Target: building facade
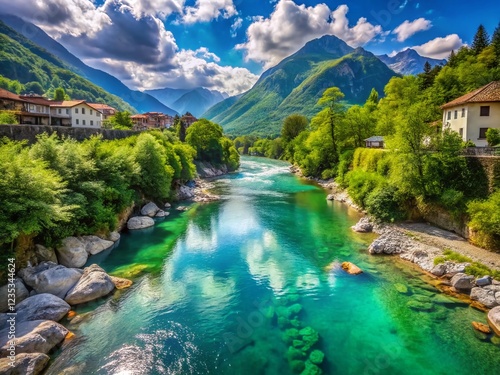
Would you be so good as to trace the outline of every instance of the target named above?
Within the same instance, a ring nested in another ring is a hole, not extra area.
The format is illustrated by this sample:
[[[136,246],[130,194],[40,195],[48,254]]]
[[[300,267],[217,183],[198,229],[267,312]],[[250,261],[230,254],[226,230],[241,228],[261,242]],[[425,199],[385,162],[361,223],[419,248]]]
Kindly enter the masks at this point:
[[[500,129],[500,81],[494,81],[489,84],[450,102],[442,106],[443,112],[443,129],[448,128],[458,133],[462,137],[463,141],[471,141],[478,147],[487,147],[486,133],[489,128],[493,128]]]

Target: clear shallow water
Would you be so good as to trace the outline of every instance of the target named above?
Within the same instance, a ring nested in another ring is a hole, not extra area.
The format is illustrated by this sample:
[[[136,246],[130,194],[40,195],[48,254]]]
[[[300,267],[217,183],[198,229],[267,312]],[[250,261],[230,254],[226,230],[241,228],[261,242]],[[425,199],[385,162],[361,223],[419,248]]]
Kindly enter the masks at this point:
[[[292,343],[284,335],[291,319],[302,327],[310,327],[319,333],[319,341],[313,346],[326,354],[321,369],[327,374],[500,374],[500,347],[477,335],[470,325],[472,320],[485,322],[485,314],[442,295],[421,280],[421,274],[409,266],[391,258],[368,256],[366,249],[373,236],[355,234],[349,229],[358,219],[358,215],[339,203],[327,202],[324,191],[291,175],[285,163],[263,159],[244,158],[240,172],[216,181],[216,192],[224,198],[221,202],[191,206],[188,212],[175,213],[152,229],[123,235],[118,248],[92,259],[113,275],[132,278],[136,284],[130,289],[118,292],[111,298],[81,307],[76,311],[86,318],[78,325],[67,324],[78,335],[54,359],[48,374],[293,374],[287,354]],[[338,268],[338,263],[347,260],[355,263],[366,271],[361,276],[349,276]],[[290,311],[302,307],[298,315]],[[290,320],[282,319],[290,313]]]

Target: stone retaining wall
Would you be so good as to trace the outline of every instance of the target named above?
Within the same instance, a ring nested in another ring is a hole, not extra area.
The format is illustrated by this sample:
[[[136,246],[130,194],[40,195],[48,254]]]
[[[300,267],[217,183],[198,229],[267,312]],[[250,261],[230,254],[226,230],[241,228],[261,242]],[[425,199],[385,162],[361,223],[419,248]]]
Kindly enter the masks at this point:
[[[50,134],[55,133],[60,137],[69,137],[81,141],[89,138],[94,135],[102,134],[103,138],[108,140],[121,139],[140,133],[135,131],[103,129],[81,128],[38,125],[0,125],[0,138],[5,137],[18,141],[26,140],[31,144],[35,142],[37,135],[44,133]]]

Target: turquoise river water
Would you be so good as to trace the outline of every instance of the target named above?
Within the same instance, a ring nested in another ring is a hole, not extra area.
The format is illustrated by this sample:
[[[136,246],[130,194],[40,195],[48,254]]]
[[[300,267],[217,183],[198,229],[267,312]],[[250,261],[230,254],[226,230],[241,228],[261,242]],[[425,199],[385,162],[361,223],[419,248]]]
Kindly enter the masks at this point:
[[[256,158],[243,158],[240,171],[216,180],[214,191],[222,197],[222,201],[206,204],[192,204],[186,212],[175,211],[152,229],[124,234],[119,245],[114,250],[91,259],[111,274],[133,279],[134,285],[107,298],[79,308],[80,323],[64,322],[76,334],[53,359],[47,374],[291,374],[306,369],[309,373],[346,374],[500,374],[500,345],[476,333],[470,324],[473,320],[485,322],[485,314],[441,294],[424,281],[421,273],[396,258],[370,256],[366,249],[374,235],[353,234],[350,228],[360,217],[342,204],[327,201],[323,190],[290,174],[286,163]],[[366,272],[353,277],[345,273],[337,265],[344,261],[352,261]],[[322,363],[315,367],[307,359],[315,349],[325,353]]]

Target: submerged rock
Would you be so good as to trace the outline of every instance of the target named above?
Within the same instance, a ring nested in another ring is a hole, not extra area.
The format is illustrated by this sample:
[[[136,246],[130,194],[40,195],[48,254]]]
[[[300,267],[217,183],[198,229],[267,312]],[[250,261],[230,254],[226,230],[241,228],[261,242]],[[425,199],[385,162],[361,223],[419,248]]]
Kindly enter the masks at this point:
[[[15,278],[14,282],[15,288],[15,299],[16,303],[20,303],[25,299],[29,297],[29,293],[25,286],[21,278]],[[8,299],[9,289],[8,285],[3,285],[5,286],[0,287],[0,313],[3,313],[9,310]]]
[[[488,323],[496,335],[500,336],[500,306],[499,306],[490,310],[487,317],[488,321]]]
[[[22,277],[26,284],[32,288],[38,293],[49,293],[55,295],[63,300],[67,293],[78,281],[82,275],[81,271],[74,268],[69,268],[50,262],[44,262],[34,267],[29,267],[19,271],[19,275]]]
[[[155,223],[153,219],[147,216],[140,216],[136,217],[133,217],[128,220],[127,224],[127,228],[130,230],[135,230],[148,228],[154,226]]]
[[[132,286],[133,284],[134,283],[130,280],[124,278],[114,277],[115,276],[110,276],[111,281],[112,281],[116,288],[116,289],[120,290],[128,288]]]
[[[432,311],[433,309],[433,304],[430,302],[423,302],[416,300],[412,300],[407,303],[407,306],[411,309],[415,311],[426,311],[424,312]]]
[[[16,353],[42,353],[47,354],[57,345],[63,341],[69,331],[60,324],[49,320],[39,320],[35,321],[27,321],[19,323],[16,327]],[[0,332],[0,354],[3,358],[9,355],[9,346],[8,329],[5,329]]]
[[[78,268],[84,266],[88,259],[88,252],[86,251],[85,244],[79,239],[75,237],[68,237],[64,239],[63,238],[61,246],[56,249],[57,254],[59,262],[63,265],[67,267],[74,268]]]
[[[357,266],[350,262],[343,262],[341,266],[343,270],[352,275],[358,275],[364,272]]]
[[[66,302],[72,305],[75,305],[91,301],[109,294],[115,287],[114,283],[102,268],[94,264],[84,269],[84,272],[81,278],[78,282],[68,293],[65,299]]]
[[[473,321],[472,324],[473,328],[478,331],[486,334],[490,334],[491,332],[491,330],[489,326],[485,324]]]
[[[462,273],[457,273],[452,277],[451,282],[450,280],[452,286],[459,291],[468,292],[474,287],[474,280],[475,280],[474,276],[469,275]]]
[[[16,354],[14,364],[15,365],[11,366],[9,358],[0,358],[0,374],[5,375],[36,375],[41,373],[51,358],[47,355],[42,353],[35,353],[31,354],[25,353],[21,353],[17,355]]]
[[[168,216],[171,214],[168,212],[166,212],[162,210],[159,210],[155,216],[157,218],[163,218]]]
[[[395,289],[399,292],[399,293],[404,294],[408,293],[408,287],[406,285],[399,283],[398,283],[394,284]]]
[[[141,211],[141,215],[150,217],[154,217],[160,209],[155,203],[151,202],[142,207]]]
[[[42,293],[28,298],[23,301],[16,306],[17,317],[16,318],[17,324],[24,321],[47,320],[59,321],[67,314],[71,307],[62,299],[54,295],[46,293]]]
[[[324,359],[325,354],[321,351],[316,349],[312,351],[309,357],[309,359],[311,362],[312,363],[318,365],[322,363]]]
[[[368,217],[364,217],[359,220],[357,224],[351,227],[352,230],[356,232],[363,233],[369,233],[373,231],[373,225],[370,221]]]

